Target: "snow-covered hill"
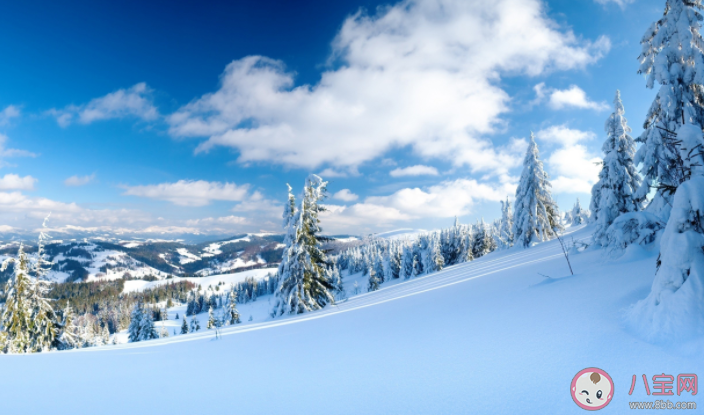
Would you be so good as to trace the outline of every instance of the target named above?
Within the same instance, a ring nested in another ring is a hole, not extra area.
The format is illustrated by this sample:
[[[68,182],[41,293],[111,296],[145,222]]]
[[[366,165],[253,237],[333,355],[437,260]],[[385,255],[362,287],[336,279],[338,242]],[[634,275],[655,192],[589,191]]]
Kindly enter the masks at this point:
[[[571,377],[584,368],[596,366],[610,373],[615,385],[614,399],[601,413],[620,414],[629,412],[628,401],[653,401],[640,382],[630,397],[628,393],[633,375],[704,373],[704,339],[655,345],[645,342],[621,323],[625,309],[648,294],[654,275],[657,249],[633,246],[618,260],[606,258],[603,251],[590,249],[570,257],[576,275],[571,276],[557,240],[530,248],[502,251],[419,278],[383,285],[380,291],[352,296],[349,300],[315,313],[272,320],[266,313],[270,295],[239,307],[244,323],[223,329],[217,341],[212,330],[151,341],[51,353],[0,356],[2,408],[9,413],[72,413],[141,414],[211,412],[261,414],[558,414],[583,413],[573,402],[569,392]],[[568,238],[588,238],[590,229],[576,228]],[[699,402],[699,395],[668,398]],[[171,309],[169,325],[176,328],[176,309]],[[346,285],[361,277],[346,277]],[[37,391],[36,384],[51,385]],[[67,387],[76,393],[67,398]]]

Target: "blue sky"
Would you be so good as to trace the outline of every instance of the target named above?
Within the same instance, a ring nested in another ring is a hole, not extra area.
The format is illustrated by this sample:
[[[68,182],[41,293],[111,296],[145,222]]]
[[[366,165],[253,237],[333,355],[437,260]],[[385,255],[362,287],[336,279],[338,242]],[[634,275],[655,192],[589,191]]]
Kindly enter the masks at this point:
[[[435,0],[394,3],[349,0],[292,2],[262,1],[218,2],[122,2],[117,4],[34,2],[3,5],[0,15],[0,112],[0,165],[0,230],[35,229],[50,210],[55,229],[71,227],[131,232],[198,232],[224,234],[264,230],[277,232],[287,181],[298,193],[308,173],[318,173],[330,181],[330,209],[322,223],[328,232],[357,234],[405,227],[430,228],[449,225],[456,214],[465,222],[499,217],[499,200],[513,194],[528,134],[534,131],[560,207],[568,210],[578,196],[585,205],[597,173],[592,162],[598,159],[615,90],[620,88],[634,137],[640,134],[644,117],[654,95],[637,72],[640,36],[663,12],[665,0],[491,0]]]

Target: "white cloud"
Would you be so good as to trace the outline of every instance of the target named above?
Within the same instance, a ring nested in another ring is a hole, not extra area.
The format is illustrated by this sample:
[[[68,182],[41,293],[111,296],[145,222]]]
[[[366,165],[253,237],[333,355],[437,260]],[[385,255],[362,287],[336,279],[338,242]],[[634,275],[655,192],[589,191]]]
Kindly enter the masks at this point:
[[[334,194],[332,197],[334,199],[341,200],[346,202],[350,202],[358,200],[359,196],[353,193],[348,189],[342,189]]]
[[[580,142],[591,140],[596,136],[592,133],[569,128],[563,124],[559,126],[551,126],[536,133],[536,138],[544,142],[560,145],[546,159],[551,177],[552,190],[555,194],[562,193],[583,193],[590,194],[593,184],[597,181],[600,167],[597,163],[602,160],[591,152]]]
[[[242,201],[246,198],[249,187],[247,184],[239,186],[233,183],[211,182],[200,180],[196,181],[188,180],[181,180],[174,183],[163,183],[155,185],[129,186],[124,186],[125,191],[123,195],[129,195],[169,201],[177,205],[186,206],[204,206],[209,204],[213,201]]]
[[[428,175],[436,176],[439,174],[436,168],[434,167],[422,165],[416,165],[403,168],[398,168],[391,171],[390,174],[393,177],[413,176]]]
[[[599,59],[610,47],[609,39],[603,37],[593,43],[581,40],[567,29],[559,29],[557,24],[546,16],[543,2],[536,0],[408,0],[379,10],[375,16],[357,13],[346,20],[333,43],[332,59],[341,64],[323,73],[319,84],[294,86],[293,74],[287,71],[282,62],[259,56],[250,56],[230,63],[221,75],[221,88],[186,105],[169,117],[170,133],[176,137],[208,137],[196,151],[207,151],[219,145],[237,149],[240,163],[263,161],[310,169],[325,165],[334,166],[337,170],[352,167],[381,156],[391,149],[408,146],[421,157],[449,160],[456,166],[467,165],[473,171],[504,173],[520,163],[521,156],[504,147],[496,147],[484,136],[494,133],[502,123],[500,116],[508,110],[509,96],[499,85],[503,74],[534,76],[550,71],[581,68]]]
[[[247,218],[239,216],[230,215],[230,216],[219,217],[217,218],[209,217],[200,219],[188,220],[187,219],[186,224],[192,227],[201,227],[206,226],[211,227],[214,225],[245,225],[251,223]]]
[[[0,126],[4,126],[10,123],[12,119],[17,118],[21,115],[21,111],[18,107],[13,105],[9,105],[0,112]]]
[[[13,157],[36,157],[36,154],[28,151],[18,149],[6,148],[6,144],[9,139],[6,135],[0,133],[0,158]]]
[[[543,82],[534,87],[536,94],[536,99],[533,104],[540,103],[546,96],[548,99],[548,106],[553,109],[558,110],[568,108],[591,109],[598,111],[606,110],[610,108],[606,102],[596,102],[592,101],[587,97],[586,92],[576,85],[572,85],[567,89],[563,90],[547,88]]]
[[[578,143],[578,142],[591,140],[595,138],[595,134],[591,132],[578,130],[569,128],[565,125],[559,125],[557,126],[551,126],[541,130],[536,134],[536,138],[545,142],[555,144],[559,144],[563,146],[572,146]]]
[[[93,174],[84,176],[79,176],[75,175],[68,178],[64,181],[64,185],[73,187],[78,186],[82,186],[90,183],[94,181],[96,176],[94,172]]]
[[[135,117],[144,120],[153,120],[158,118],[159,114],[151,99],[151,91],[145,83],[139,83],[128,89],[120,89],[82,105],[70,105],[61,110],[53,109],[49,111],[50,115],[54,116],[61,127],[66,127],[75,121],[83,124],[89,124],[96,121],[129,117]]]
[[[7,174],[0,178],[0,190],[33,190],[37,179],[30,176],[21,177],[15,174]]]
[[[634,2],[636,0],[595,0],[597,3],[605,5],[610,3],[614,3],[616,4],[623,9],[629,4]]]
[[[492,185],[478,182],[474,180],[460,179],[452,181],[445,181],[425,189],[415,188],[406,188],[399,190],[388,196],[375,196],[366,198],[363,203],[357,203],[351,206],[327,205],[328,211],[320,214],[326,230],[336,232],[353,231],[357,232],[361,229],[381,228],[404,222],[428,218],[450,218],[456,216],[462,216],[470,213],[474,204],[479,201],[497,201],[505,200],[506,196],[514,194],[516,185],[508,182]]]

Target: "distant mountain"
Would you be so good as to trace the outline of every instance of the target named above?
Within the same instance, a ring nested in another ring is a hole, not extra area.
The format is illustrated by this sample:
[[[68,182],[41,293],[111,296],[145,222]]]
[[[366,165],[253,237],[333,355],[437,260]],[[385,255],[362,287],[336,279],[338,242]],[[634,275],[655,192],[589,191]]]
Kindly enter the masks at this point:
[[[107,235],[79,240],[54,240],[45,247],[47,259],[54,263],[47,277],[54,282],[66,282],[119,279],[124,277],[153,280],[166,278],[170,275],[202,277],[210,275],[236,272],[250,269],[276,266],[282,259],[284,234],[258,233],[237,235],[232,237],[193,244],[188,244],[180,241],[157,239],[122,239]],[[21,241],[26,238],[12,238],[0,245],[0,261],[16,254]],[[347,235],[333,236],[329,246],[344,246],[360,239]],[[23,242],[25,251],[29,254],[30,259],[36,259],[37,246]],[[12,271],[11,267],[0,275],[0,282],[6,281]]]

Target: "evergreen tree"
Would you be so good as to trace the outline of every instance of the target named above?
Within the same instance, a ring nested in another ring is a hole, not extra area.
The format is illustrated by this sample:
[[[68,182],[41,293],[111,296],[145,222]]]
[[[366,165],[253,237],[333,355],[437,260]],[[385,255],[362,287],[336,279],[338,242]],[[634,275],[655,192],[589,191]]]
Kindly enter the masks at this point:
[[[443,256],[441,252],[439,239],[434,238],[431,243],[430,248],[431,246],[431,254],[430,256],[432,260],[433,270],[435,271],[439,271],[443,269],[445,264]]]
[[[150,340],[159,338],[155,328],[154,323],[151,312],[143,313],[140,323],[139,334],[139,341]]]
[[[475,234],[472,249],[473,258],[479,258],[493,251],[497,248],[496,243],[491,234],[490,230],[482,218],[481,223],[478,223],[475,229],[477,230]]]
[[[105,324],[102,329],[102,343],[105,345],[109,344],[110,339],[110,335],[109,330],[107,324]]]
[[[181,331],[180,334],[188,334],[189,330],[188,324],[185,315],[182,319]]]
[[[321,202],[326,196],[326,182],[316,175],[311,175],[307,178],[299,210],[295,211],[295,200],[289,191],[289,203],[285,206],[284,217],[284,223],[287,229],[283,258],[279,268],[280,283],[276,293],[276,303],[272,312],[272,316],[287,314],[297,314],[322,308],[330,303],[334,303],[334,298],[331,292],[333,287],[328,280],[326,271],[327,267],[327,260],[325,252],[321,248],[321,243],[324,239],[319,234],[322,230],[320,226],[319,213],[324,210]]]
[[[556,204],[552,198],[547,173],[544,172],[542,162],[539,157],[538,147],[531,132],[530,144],[524,162],[523,170],[516,193],[513,231],[515,241],[524,247],[528,247],[533,243],[551,239],[555,236],[557,231],[562,229],[559,212]]]
[[[686,124],[678,130],[679,150],[685,173],[685,181],[678,187],[674,196],[671,214],[661,238],[657,271],[648,297],[638,303],[628,312],[630,321],[639,327],[639,331],[651,337],[672,341],[672,338],[690,337],[697,333],[701,333],[704,326],[704,265],[704,139],[701,126],[693,124]]]
[[[195,295],[193,291],[189,291],[187,295],[187,309],[186,314],[187,316],[191,316],[195,314],[194,309],[195,311]]]
[[[413,251],[411,246],[403,246],[402,273],[404,279],[409,279],[414,273],[414,260]]]
[[[190,323],[190,332],[196,332],[200,330],[200,327],[199,322],[196,316],[194,316],[196,315],[192,316]]]
[[[241,323],[240,315],[236,307],[236,295],[234,289],[230,293],[229,306],[228,313],[229,325],[237,324]]]
[[[209,313],[208,311],[209,316],[206,328],[209,329],[211,329],[215,327],[215,320],[212,304],[209,308]]]
[[[128,329],[128,338],[130,342],[137,342],[141,340],[141,336],[142,320],[144,316],[141,304],[139,303],[135,303],[131,315],[130,323]]]
[[[569,223],[574,226],[583,224],[587,222],[590,218],[590,212],[582,208],[578,197],[571,213],[569,211]]]
[[[368,272],[369,273],[368,288],[367,287],[368,292],[370,292],[375,291],[379,289],[379,280],[376,276],[376,271],[372,268],[370,268]]]
[[[59,336],[60,349],[65,350],[72,349],[80,346],[77,328],[74,324],[75,316],[68,300],[66,306],[63,311],[62,322],[61,327],[63,327]]]
[[[624,116],[624,109],[618,90],[614,100],[615,109],[606,122],[605,129],[607,133],[607,138],[603,146],[604,158],[598,182],[592,187],[592,197],[590,208],[592,215],[590,221],[597,223],[593,238],[597,244],[604,244],[606,231],[616,218],[623,213],[640,211],[645,195],[636,196],[641,188],[641,180],[634,163],[635,145],[634,141],[629,134],[631,130]],[[572,217],[573,225],[577,219],[573,211]]]
[[[684,122],[704,125],[704,87],[704,41],[700,34],[702,16],[700,12],[702,5],[701,0],[667,0],[663,17],[648,28],[641,42],[643,47],[639,60],[641,64],[638,73],[646,75],[646,88],[653,88],[655,83],[659,84],[658,92],[644,123],[644,131],[637,141],[643,143],[635,155],[635,164],[642,164],[641,170],[645,179],[634,195],[636,200],[644,200],[652,185],[657,185],[660,189],[647,209],[659,215],[666,221],[669,216],[671,194],[685,179],[682,173],[682,163],[674,137],[668,132],[675,132]]]
[[[513,214],[511,204],[507,196],[506,202],[501,201],[501,208],[502,214],[500,232],[500,239],[504,248],[511,247],[514,241],[513,226]]]
[[[21,353],[30,352],[32,345],[31,332],[33,324],[32,320],[31,311],[32,307],[30,298],[31,282],[28,272],[28,260],[21,244],[18,251],[18,258],[5,261],[1,269],[4,271],[10,263],[14,262],[14,276],[7,281],[5,290],[7,294],[5,305],[2,316],[2,327],[4,334],[4,339],[5,343],[3,347],[7,352],[14,353]]]

